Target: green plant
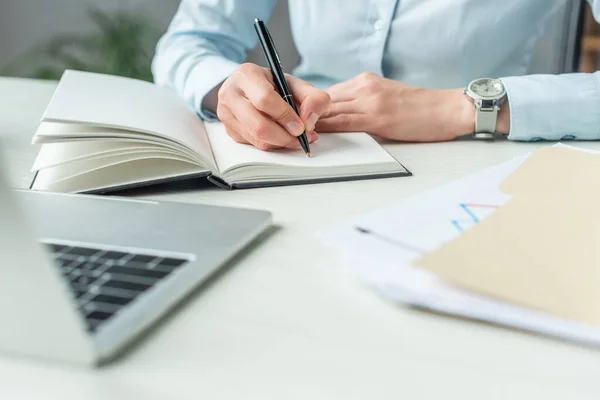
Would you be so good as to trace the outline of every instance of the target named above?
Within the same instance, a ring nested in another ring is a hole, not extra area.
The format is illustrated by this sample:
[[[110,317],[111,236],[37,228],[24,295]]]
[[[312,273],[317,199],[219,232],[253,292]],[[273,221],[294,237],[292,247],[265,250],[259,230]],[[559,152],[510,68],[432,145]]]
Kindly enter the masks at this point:
[[[65,69],[71,69],[116,75],[140,79],[148,81],[152,81],[151,62],[155,45],[160,36],[159,30],[152,24],[150,19],[134,11],[105,12],[97,9],[92,9],[87,12],[97,31],[89,34],[63,34],[52,38],[47,42],[35,47],[0,71],[0,75],[5,75],[58,80]]]

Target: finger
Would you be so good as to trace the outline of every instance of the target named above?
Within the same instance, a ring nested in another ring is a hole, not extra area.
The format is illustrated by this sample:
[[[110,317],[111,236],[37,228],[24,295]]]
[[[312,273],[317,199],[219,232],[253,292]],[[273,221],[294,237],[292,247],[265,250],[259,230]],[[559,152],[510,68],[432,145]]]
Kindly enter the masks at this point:
[[[345,102],[355,100],[356,96],[356,83],[353,79],[346,81],[333,85],[325,90],[329,95],[331,99],[332,103]]]
[[[371,124],[370,119],[364,114],[340,114],[333,117],[321,119],[317,122],[316,130],[319,132],[369,132],[369,128]]]
[[[229,136],[236,142],[246,144],[250,144],[250,142],[239,133],[240,123],[228,107],[224,106],[219,106],[219,118],[223,123]]]
[[[350,101],[346,101],[338,102],[333,102],[325,114],[323,114],[321,118],[330,118],[342,114],[363,114],[363,108],[361,108],[359,102],[355,100]]]
[[[254,108],[267,115],[288,131],[290,135],[297,137],[305,131],[304,123],[294,110],[276,91],[272,84],[264,77],[260,71],[247,73],[247,79],[241,79],[239,83],[239,87],[244,94],[250,101],[253,104]]]
[[[301,118],[307,131],[313,131],[318,118],[329,109],[331,102],[329,95],[325,92],[318,89],[303,80],[287,75],[287,79],[295,99],[300,104],[299,113]]]
[[[240,133],[254,145],[263,150],[279,147],[286,147],[298,141],[297,137],[293,136],[277,123],[270,119],[270,117],[262,113],[256,109],[249,99],[240,96],[231,100],[231,110],[234,110],[235,115],[241,126]]]
[[[254,145],[255,147],[259,147],[258,143],[254,139],[246,130],[233,114],[228,108],[229,107],[224,107],[224,111],[222,111],[220,115],[222,115],[221,119],[226,118],[228,124],[231,128],[226,127],[229,135],[237,142],[241,143],[250,144]],[[295,139],[290,142],[291,143],[284,147],[288,148],[296,148],[301,146],[299,140]],[[313,137],[312,141],[309,136],[309,143],[317,139]],[[275,148],[275,146],[269,146],[268,149]]]
[[[314,131],[310,131],[306,133],[309,144],[317,141],[319,137],[317,133]],[[286,148],[297,148],[302,146],[298,140],[294,140],[290,145],[286,146]]]

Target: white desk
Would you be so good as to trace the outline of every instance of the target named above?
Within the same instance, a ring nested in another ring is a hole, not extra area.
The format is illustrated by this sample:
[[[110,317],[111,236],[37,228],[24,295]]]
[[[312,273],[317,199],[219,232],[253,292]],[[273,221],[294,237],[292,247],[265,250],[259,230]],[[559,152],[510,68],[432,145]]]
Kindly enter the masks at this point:
[[[365,399],[600,399],[600,352],[522,333],[401,308],[385,302],[353,280],[336,263],[335,254],[312,238],[314,231],[336,221],[413,194],[532,150],[536,145],[500,141],[489,143],[465,141],[442,144],[412,145],[393,144],[388,147],[416,176],[409,178],[249,190],[232,192],[210,189],[161,195],[153,198],[267,209],[273,212],[280,229],[247,252],[228,271],[206,289],[196,293],[120,361],[96,371],[0,357],[0,399],[31,399],[109,399],[113,400],[146,399]],[[28,144],[53,89],[53,83],[0,79],[0,135],[15,185],[26,188],[31,177],[28,171],[36,151]],[[580,145],[600,150],[600,143],[576,143]]]

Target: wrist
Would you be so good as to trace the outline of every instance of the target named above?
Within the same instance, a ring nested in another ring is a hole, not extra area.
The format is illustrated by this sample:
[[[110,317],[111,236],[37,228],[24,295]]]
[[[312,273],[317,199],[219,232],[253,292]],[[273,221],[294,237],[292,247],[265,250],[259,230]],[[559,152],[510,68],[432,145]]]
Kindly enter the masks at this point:
[[[452,130],[452,134],[455,138],[466,135],[475,133],[475,118],[476,118],[474,105],[465,95],[463,89],[451,89],[449,90],[445,90],[449,107],[449,115],[450,127]]]
[[[503,104],[501,105],[498,113],[496,129],[498,133],[500,133],[507,136],[510,132],[510,107],[509,102],[507,97]]]
[[[450,97],[449,99],[452,109],[450,120],[456,137],[475,133],[475,128],[476,110],[474,104],[465,95],[463,89],[453,89],[448,91]],[[507,136],[510,132],[510,106],[507,98],[499,107],[496,124],[496,131]]]

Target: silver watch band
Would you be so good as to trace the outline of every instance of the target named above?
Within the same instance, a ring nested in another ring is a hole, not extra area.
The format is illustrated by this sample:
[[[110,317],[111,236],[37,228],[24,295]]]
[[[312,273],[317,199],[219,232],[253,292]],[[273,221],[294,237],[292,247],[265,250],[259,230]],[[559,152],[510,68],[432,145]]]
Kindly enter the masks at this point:
[[[496,106],[489,108],[478,108],[476,111],[475,132],[474,136],[477,138],[486,139],[486,138],[493,139],[495,135],[497,119],[498,109]]]

